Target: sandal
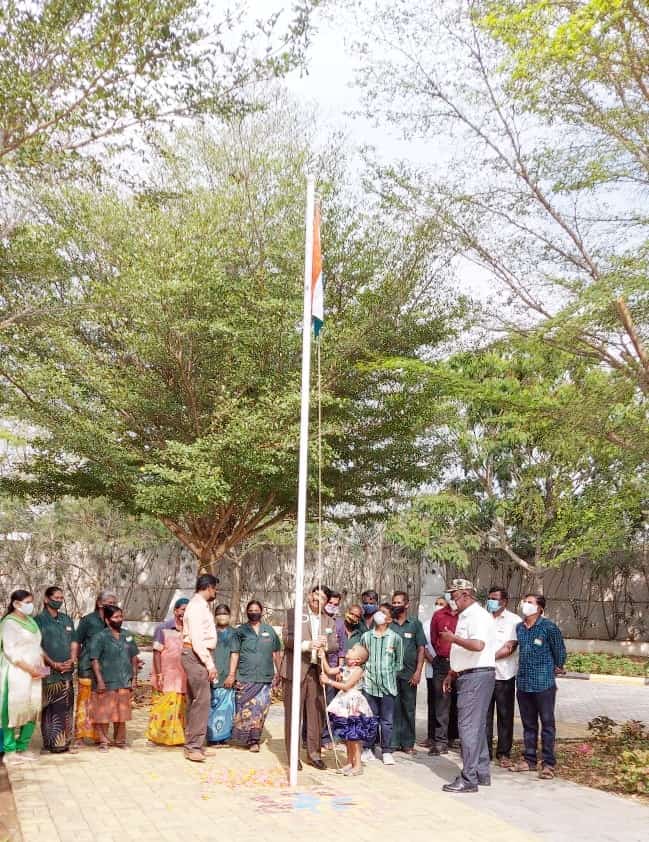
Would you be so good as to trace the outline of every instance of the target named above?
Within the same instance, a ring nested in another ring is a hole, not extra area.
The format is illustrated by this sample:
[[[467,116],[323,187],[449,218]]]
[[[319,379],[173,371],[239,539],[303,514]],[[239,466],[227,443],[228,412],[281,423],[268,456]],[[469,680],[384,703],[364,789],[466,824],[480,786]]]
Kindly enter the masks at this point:
[[[346,776],[359,776],[363,775],[363,771],[362,767],[358,769],[355,769],[351,768],[347,771],[345,771],[342,773]]]
[[[539,773],[539,778],[547,780],[555,778],[555,772],[553,767],[548,766],[544,765]]]
[[[98,749],[100,752],[105,753],[109,751],[109,745],[106,743],[103,743],[99,744]]]
[[[254,743],[250,745],[249,746],[249,751],[255,753],[259,753],[260,749],[260,748],[258,743]]]
[[[346,775],[350,772],[351,772],[353,768],[351,764],[348,764],[338,769],[336,773]]]
[[[509,767],[512,772],[529,772],[534,770],[532,768],[526,760],[522,759]]]

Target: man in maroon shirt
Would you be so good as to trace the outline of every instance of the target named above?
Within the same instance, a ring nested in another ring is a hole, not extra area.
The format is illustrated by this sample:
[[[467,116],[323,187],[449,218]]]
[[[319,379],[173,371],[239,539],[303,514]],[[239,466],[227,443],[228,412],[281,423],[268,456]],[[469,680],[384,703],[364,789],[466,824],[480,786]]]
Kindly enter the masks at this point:
[[[444,679],[450,670],[450,664],[449,657],[451,644],[440,637],[440,633],[445,630],[455,632],[458,620],[456,607],[450,598],[450,594],[445,594],[446,606],[435,612],[431,620],[430,629],[430,637],[431,645],[436,653],[432,663],[433,671],[433,695],[436,724],[434,745],[429,749],[429,754],[434,755],[447,754],[449,746],[449,724],[451,715],[452,699],[452,693],[444,693],[443,688]]]

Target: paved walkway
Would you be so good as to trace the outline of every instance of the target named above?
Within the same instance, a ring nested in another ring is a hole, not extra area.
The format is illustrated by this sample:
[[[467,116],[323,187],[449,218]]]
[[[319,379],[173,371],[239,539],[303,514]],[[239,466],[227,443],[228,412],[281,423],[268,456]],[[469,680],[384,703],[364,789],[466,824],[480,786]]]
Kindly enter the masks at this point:
[[[409,842],[430,842],[431,832],[438,827],[446,842],[623,842],[646,842],[649,823],[649,808],[624,799],[557,781],[544,782],[495,769],[493,786],[470,796],[453,796],[440,792],[441,784],[457,775],[459,757],[430,758],[422,751],[412,760],[397,754],[397,766],[388,769],[377,762],[369,765],[363,778],[343,779],[332,770],[321,773],[305,768],[296,791],[288,789],[285,780],[281,706],[273,706],[268,721],[270,738],[256,757],[239,749],[224,749],[202,766],[194,766],[185,761],[180,750],[149,746],[143,737],[147,713],[139,710],[128,734],[133,746],[126,752],[113,749],[105,756],[90,748],[75,756],[42,756],[40,761],[9,769],[23,842],[130,842],[177,842],[179,837],[196,842],[222,837],[247,840],[255,832],[275,842],[336,828],[351,838],[366,838],[368,830],[380,828],[382,836],[407,834]]]

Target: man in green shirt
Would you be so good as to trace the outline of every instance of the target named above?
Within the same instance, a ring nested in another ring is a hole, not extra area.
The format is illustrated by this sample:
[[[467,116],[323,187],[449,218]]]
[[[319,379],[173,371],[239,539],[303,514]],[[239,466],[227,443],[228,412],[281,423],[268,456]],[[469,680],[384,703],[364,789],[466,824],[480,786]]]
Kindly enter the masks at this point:
[[[408,616],[409,598],[405,591],[396,591],[392,598],[392,609],[393,621],[390,628],[403,640],[403,667],[397,678],[398,695],[395,704],[394,726],[392,736],[392,748],[408,754],[414,754],[417,688],[421,680],[425,653],[426,639],[422,624],[417,618]]]
[[[381,606],[379,610],[373,614],[374,629],[364,632],[360,643],[368,650],[368,659],[365,666],[364,685],[364,693],[373,713],[379,720],[382,760],[385,765],[394,765],[391,747],[395,700],[397,696],[397,675],[403,666],[403,644],[401,638],[389,627],[392,619],[388,606]],[[363,763],[372,761],[374,745],[366,744],[363,748],[361,759]]]
[[[73,673],[78,657],[78,645],[72,618],[60,611],[64,599],[62,591],[58,586],[50,586],[44,593],[44,609],[35,619],[41,631],[43,656],[46,664],[52,672],[43,679],[43,705],[41,721],[43,748],[52,753],[61,753],[69,751],[73,740],[73,724],[74,696]]]

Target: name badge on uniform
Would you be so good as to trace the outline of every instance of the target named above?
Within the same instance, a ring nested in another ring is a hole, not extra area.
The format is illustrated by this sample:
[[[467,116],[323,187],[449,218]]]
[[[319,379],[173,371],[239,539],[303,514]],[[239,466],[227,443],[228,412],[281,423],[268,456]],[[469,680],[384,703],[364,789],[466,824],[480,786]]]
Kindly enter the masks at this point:
[[[404,632],[404,637],[408,639],[413,637],[413,634],[408,632],[406,632],[405,634]]]
[[[131,642],[133,641],[133,637],[131,636],[127,636],[126,638],[126,642]]]
[[[66,631],[70,632],[74,631],[73,630],[72,626],[67,626],[66,629]]]
[[[270,637],[270,633],[266,631],[265,631],[261,633],[261,637]]]
[[[332,629],[331,628],[327,628],[325,631],[326,634],[330,634],[332,633]]]
[[[533,640],[535,646],[542,646],[543,644],[543,640],[539,638],[537,638]]]

